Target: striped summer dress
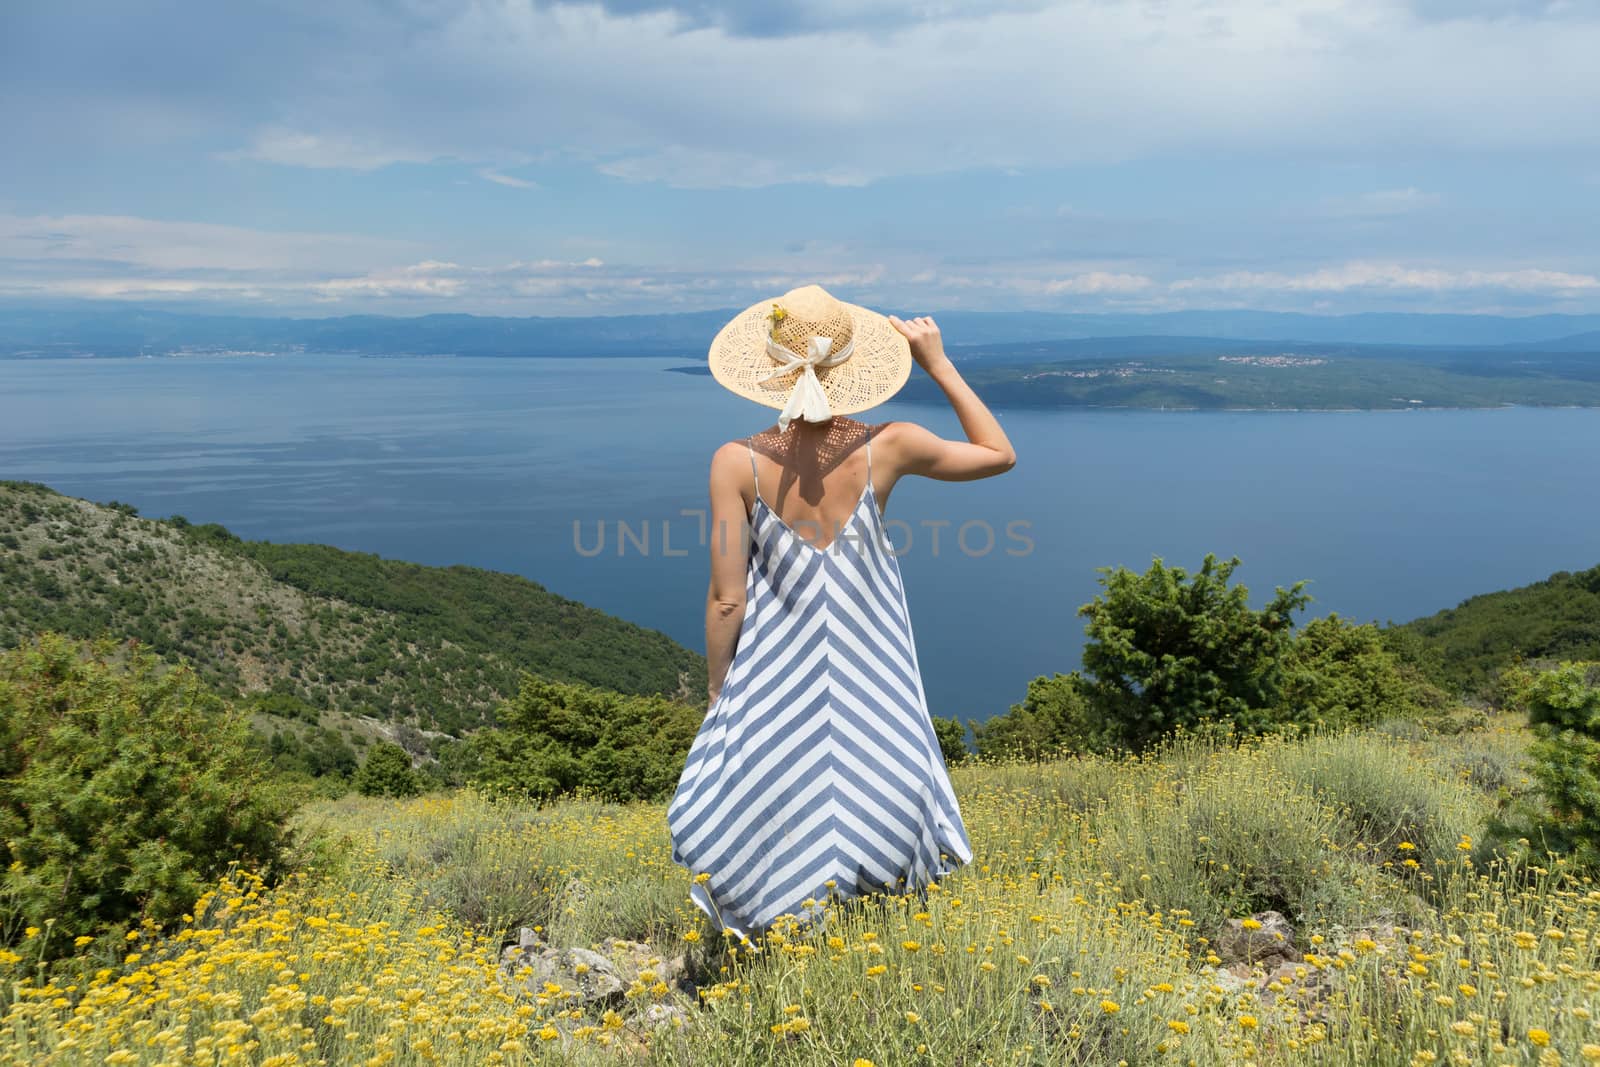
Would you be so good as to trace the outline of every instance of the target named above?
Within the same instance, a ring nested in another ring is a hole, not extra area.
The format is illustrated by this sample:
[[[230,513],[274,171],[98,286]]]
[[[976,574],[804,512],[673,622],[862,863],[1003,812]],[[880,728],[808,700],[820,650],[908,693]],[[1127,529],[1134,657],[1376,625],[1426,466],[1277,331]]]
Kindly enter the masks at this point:
[[[667,813],[674,862],[709,878],[691,883],[690,896],[718,927],[752,938],[783,914],[814,918],[804,901],[919,890],[971,860],[971,848],[926,704],[900,572],[872,486],[869,430],[866,485],[852,514],[825,549],[808,543],[777,516],[755,488],[745,606],[735,653],[720,692],[698,731]]]

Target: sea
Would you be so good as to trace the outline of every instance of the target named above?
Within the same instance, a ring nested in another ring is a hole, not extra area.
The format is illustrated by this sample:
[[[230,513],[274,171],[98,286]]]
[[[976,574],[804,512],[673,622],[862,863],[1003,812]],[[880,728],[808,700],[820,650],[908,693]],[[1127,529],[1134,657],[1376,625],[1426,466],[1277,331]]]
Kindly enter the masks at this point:
[[[39,481],[69,495],[135,505],[143,515],[220,523],[245,539],[316,543],[435,565],[461,564],[521,574],[555,591],[703,650],[708,559],[704,539],[708,460],[719,445],[770,426],[776,413],[727,393],[703,374],[678,373],[684,359],[383,357],[300,354],[0,361],[0,478]],[[1279,587],[1305,579],[1313,602],[1301,620],[1334,612],[1357,621],[1402,621],[1452,607],[1470,596],[1600,564],[1600,497],[1592,470],[1600,451],[1600,410],[1509,408],[1386,412],[997,411],[1019,457],[1010,473],[971,483],[902,478],[884,512],[907,589],[918,660],[932,714],[980,722],[1022,700],[1030,679],[1078,667],[1085,637],[1079,608],[1097,596],[1104,568],[1146,569],[1155,558],[1194,570],[1208,553],[1241,559],[1234,576],[1260,605]],[[964,436],[949,408],[889,402],[861,418],[915,420],[947,438]]]

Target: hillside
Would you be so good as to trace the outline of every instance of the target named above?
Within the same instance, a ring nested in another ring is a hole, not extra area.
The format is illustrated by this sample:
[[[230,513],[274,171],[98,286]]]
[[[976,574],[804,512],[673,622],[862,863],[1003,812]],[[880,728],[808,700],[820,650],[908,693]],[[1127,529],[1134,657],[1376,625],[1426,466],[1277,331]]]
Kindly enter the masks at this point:
[[[218,526],[140,518],[128,505],[91,503],[30,483],[0,482],[0,648],[45,628],[85,637],[104,632],[135,637],[165,657],[186,657],[210,685],[226,694],[280,693],[296,697],[318,710],[385,719],[456,733],[485,723],[494,705],[516,692],[520,669],[555,680],[584,682],[626,693],[663,693],[687,700],[704,700],[704,658],[666,637],[555,594],[522,577],[466,567],[427,567],[321,546],[242,541]]]
[[[1408,645],[1419,645],[1425,657],[1424,665],[1437,680],[1467,692],[1479,690],[1518,655],[1528,659],[1600,659],[1600,565],[1579,573],[1559,572],[1542,581],[1519,588],[1470,597],[1458,606],[1393,628]]]

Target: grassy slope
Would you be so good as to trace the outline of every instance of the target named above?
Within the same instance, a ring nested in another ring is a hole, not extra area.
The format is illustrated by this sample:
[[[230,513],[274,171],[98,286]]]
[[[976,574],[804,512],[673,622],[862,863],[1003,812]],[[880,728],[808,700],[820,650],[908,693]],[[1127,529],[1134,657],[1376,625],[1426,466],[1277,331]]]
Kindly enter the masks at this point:
[[[82,637],[104,632],[136,637],[164,655],[187,657],[209,683],[226,693],[290,692],[320,709],[409,721],[454,732],[480,724],[498,701],[514,692],[519,669],[633,693],[662,692],[685,699],[704,698],[704,658],[665,637],[554,594],[521,577],[464,567],[430,568],[325,547],[242,542],[216,527],[180,528],[22,483],[0,482],[0,647],[47,627]]]
[[[1419,1063],[1583,1063],[1582,1046],[1599,1040],[1591,1006],[1600,969],[1600,895],[1559,864],[1507,866],[1482,845],[1498,790],[1526,791],[1526,732],[1517,716],[1498,716],[1452,736],[1370,731],[1298,742],[1176,746],[1149,758],[960,767],[953,776],[975,856],[923,896],[889,896],[832,912],[821,930],[790,930],[734,957],[688,898],[689,872],[673,864],[661,806],[571,799],[537,807],[457,793],[401,802],[355,797],[307,806],[296,821],[316,873],[246,898],[254,884],[242,878],[219,886],[178,939],[89,946],[82,958],[83,980],[67,992],[22,991],[9,1013],[2,1004],[0,1064],[98,1064],[122,1048],[141,1066],[173,1055],[160,1041],[128,1041],[128,1034],[165,1035],[178,1050],[255,1019],[256,1060],[298,1053],[309,1037],[329,1064],[468,1067],[489,1063],[720,1065],[1104,1064],[1293,1067],[1412,1067]],[[589,1005],[495,980],[496,952],[528,925],[554,946],[608,950],[607,937],[644,940],[650,947],[623,969],[626,995]],[[1276,981],[1213,970],[1226,924],[1268,906],[1290,919],[1298,962]],[[680,987],[672,961],[682,956],[698,991]],[[649,1020],[670,1007],[683,1026]],[[660,973],[630,980],[657,955]]]

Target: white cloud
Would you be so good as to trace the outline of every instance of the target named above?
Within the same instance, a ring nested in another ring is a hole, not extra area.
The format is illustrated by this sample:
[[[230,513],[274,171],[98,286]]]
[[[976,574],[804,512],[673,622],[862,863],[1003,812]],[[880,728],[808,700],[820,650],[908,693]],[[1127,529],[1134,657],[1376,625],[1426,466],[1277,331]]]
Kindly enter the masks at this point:
[[[1422,8],[1410,0],[1168,0],[1160,2],[883,3],[768,6],[631,0],[595,3],[384,4],[354,0],[294,8],[298,22],[245,6],[193,11],[209,21],[236,19],[244,33],[183,34],[168,20],[116,22],[117,50],[81,48],[80,22],[61,13],[28,55],[50,55],[1,78],[57,93],[65,126],[130,98],[146,116],[172,111],[170,127],[236,139],[226,156],[295,166],[368,171],[395,163],[456,159],[498,174],[516,161],[556,156],[591,163],[616,176],[694,186],[749,186],[794,181],[853,184],[888,176],[987,167],[998,173],[1135,158],[1374,158],[1374,153],[1541,152],[1595,161],[1600,149],[1591,103],[1600,93],[1600,5],[1478,2],[1466,17],[1438,18],[1444,0]],[[198,69],[205,82],[152,73]],[[115,60],[124,53],[143,57],[137,70]],[[274,47],[264,60],[256,41],[265,35]]]
[[[1247,271],[1175,281],[1170,287],[1177,292],[1195,291],[1232,292],[1236,291],[1341,293],[1359,289],[1410,290],[1438,293],[1465,290],[1496,289],[1522,293],[1571,293],[1600,290],[1600,278],[1585,274],[1542,269],[1495,270],[1418,268],[1391,263],[1355,263],[1298,274]]]
[[[1038,291],[1046,295],[1067,294],[1117,294],[1141,292],[1150,289],[1155,283],[1147,276],[1134,274],[1093,271],[1074,277],[1049,280]]]
[[[364,270],[375,263],[415,256],[420,250],[410,242],[352,234],[271,231],[219,224],[110,215],[32,215],[0,214],[0,260],[106,261],[159,270],[268,270],[301,268],[314,263],[331,270]]]
[[[755,188],[787,183],[810,183],[834,186],[860,186],[869,183],[868,175],[844,165],[818,167],[797,162],[786,152],[780,158],[749,152],[727,151],[719,149],[697,149],[674,145],[657,152],[601,162],[598,167],[601,173],[631,181],[660,181],[679,188]]]
[[[15,298],[74,298],[161,303],[256,304],[284,310],[392,312],[438,308],[508,314],[596,314],[741,306],[813,281],[869,306],[1156,310],[1244,302],[1264,306],[1312,308],[1327,298],[1480,310],[1541,300],[1557,306],[1600,306],[1600,276],[1576,270],[1536,265],[1431,264],[1357,260],[1296,272],[1254,269],[1185,276],[1155,263],[1033,260],[975,263],[956,271],[899,257],[868,261],[845,245],[820,251],[799,262],[780,250],[765,260],[707,266],[681,260],[666,264],[617,263],[574,247],[572,255],[490,261],[432,255],[411,243],[346,234],[282,233],[211,224],[117,216],[0,216],[0,296]]]
[[[1442,199],[1439,194],[1425,192],[1414,187],[1380,190],[1347,197],[1330,197],[1323,201],[1324,211],[1331,216],[1349,218],[1382,218],[1406,215],[1438,206]]]
[[[391,271],[376,272],[358,277],[333,279],[307,283],[306,287],[318,300],[337,301],[352,295],[359,295],[385,298],[393,296],[456,297],[463,295],[467,282],[463,278],[442,273],[442,268],[454,268],[454,264],[423,263]]]
[[[536,189],[540,187],[537,182],[531,181],[500,173],[491,169],[484,168],[477,171],[479,177],[490,182],[520,189]]]
[[[337,133],[319,134],[275,125],[258,130],[248,146],[217,153],[218,158],[226,160],[250,160],[317,169],[345,169],[371,171],[397,163],[426,163],[441,157],[432,150],[404,149],[383,144],[377,139]]]

